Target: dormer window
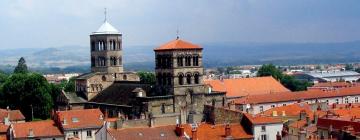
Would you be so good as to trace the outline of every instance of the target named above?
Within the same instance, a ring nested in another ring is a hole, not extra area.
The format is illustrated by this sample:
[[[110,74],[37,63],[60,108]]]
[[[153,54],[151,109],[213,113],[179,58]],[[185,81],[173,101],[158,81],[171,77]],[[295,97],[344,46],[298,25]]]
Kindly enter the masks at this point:
[[[79,119],[75,117],[73,117],[72,120],[72,122],[79,122]]]

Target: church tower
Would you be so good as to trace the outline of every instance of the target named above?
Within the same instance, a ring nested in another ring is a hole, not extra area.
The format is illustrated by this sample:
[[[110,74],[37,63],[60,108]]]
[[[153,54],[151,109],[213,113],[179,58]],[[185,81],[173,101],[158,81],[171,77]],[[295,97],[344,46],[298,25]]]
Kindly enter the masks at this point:
[[[115,28],[105,19],[104,23],[103,23],[97,31],[92,33],[90,36],[91,52],[91,71],[94,72],[99,72],[112,74],[115,73],[119,73],[123,72],[122,57],[122,34]]]
[[[181,95],[197,93],[204,93],[204,87],[202,78],[204,73],[202,59],[202,48],[199,46],[182,40],[178,38],[177,39],[167,43],[159,47],[154,49],[155,53],[156,65],[155,69],[157,81],[157,86],[161,95]]]

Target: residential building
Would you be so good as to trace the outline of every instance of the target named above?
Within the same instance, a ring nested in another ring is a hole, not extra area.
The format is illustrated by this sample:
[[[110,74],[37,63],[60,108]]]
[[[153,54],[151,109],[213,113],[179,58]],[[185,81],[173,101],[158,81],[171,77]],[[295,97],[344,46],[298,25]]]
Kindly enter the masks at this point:
[[[227,92],[226,93],[226,97],[229,99],[238,98],[251,95],[269,94],[273,94],[283,92],[287,92],[291,91],[286,88],[278,81],[269,75],[268,77],[258,77],[248,78],[232,79],[210,80],[205,80],[204,83],[208,85],[209,85],[211,91]]]
[[[82,110],[75,110],[61,111],[57,111],[54,117],[54,119],[60,128],[60,129],[64,134],[65,139],[67,140],[71,139],[90,140],[95,140],[95,133],[102,127],[104,120],[104,116],[102,112],[98,109],[86,109]]]
[[[58,128],[56,123],[52,120],[46,120],[42,121],[37,121],[31,122],[17,123],[11,124],[10,129],[9,127],[8,133],[10,140],[59,140],[64,140],[64,136],[59,128]]]
[[[237,99],[234,102],[235,108],[241,111],[247,112],[251,114],[257,114],[261,112],[275,107],[284,106],[295,103],[304,102],[309,104],[318,103],[326,103],[327,105],[338,104],[359,103],[360,93],[360,87],[356,86],[355,87],[351,87],[338,89],[334,90],[314,90],[294,92],[287,92],[279,93],[268,95],[252,95]]]
[[[241,125],[245,127],[247,132],[253,135],[253,138],[257,140],[277,140],[279,136],[280,138],[283,127],[283,122],[279,119],[277,119],[269,117],[261,116],[257,116],[245,113],[241,121]]]

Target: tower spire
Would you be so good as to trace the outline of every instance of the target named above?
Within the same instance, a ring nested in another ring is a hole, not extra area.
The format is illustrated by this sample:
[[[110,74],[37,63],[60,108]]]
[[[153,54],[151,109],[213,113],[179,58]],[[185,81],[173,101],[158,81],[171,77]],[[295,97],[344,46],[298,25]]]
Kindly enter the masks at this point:
[[[104,8],[104,22],[108,21],[107,20],[107,8]]]

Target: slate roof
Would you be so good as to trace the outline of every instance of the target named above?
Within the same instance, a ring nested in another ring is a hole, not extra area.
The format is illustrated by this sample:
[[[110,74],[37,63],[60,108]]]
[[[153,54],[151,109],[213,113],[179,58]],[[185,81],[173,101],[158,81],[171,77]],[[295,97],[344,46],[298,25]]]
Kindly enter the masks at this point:
[[[108,104],[125,105],[129,105],[131,102],[135,97],[135,96],[136,95],[132,94],[135,89],[139,88],[143,89],[146,93],[148,96],[152,91],[152,89],[150,85],[146,84],[140,84],[140,82],[126,81],[117,81],[119,82],[115,82],[110,86],[102,91],[88,102],[104,103]]]

